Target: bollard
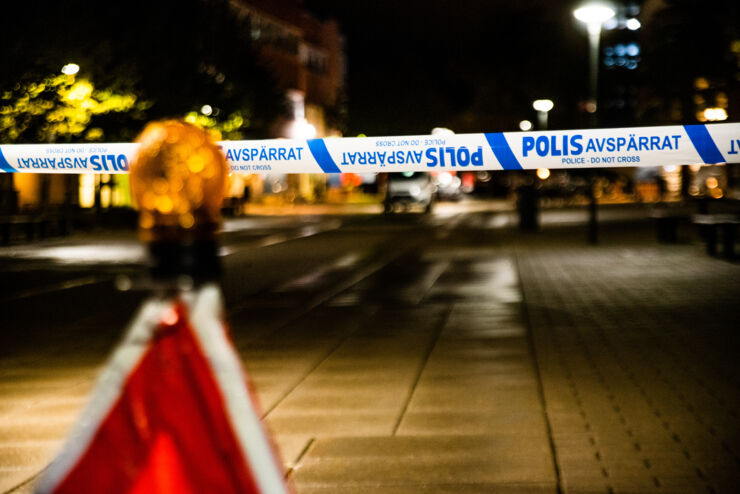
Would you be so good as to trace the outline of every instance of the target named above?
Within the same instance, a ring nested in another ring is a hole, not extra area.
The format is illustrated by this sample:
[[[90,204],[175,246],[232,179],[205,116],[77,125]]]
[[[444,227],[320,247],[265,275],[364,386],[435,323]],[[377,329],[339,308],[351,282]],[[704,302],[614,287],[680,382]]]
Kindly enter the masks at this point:
[[[521,231],[528,232],[535,232],[539,230],[539,205],[538,192],[534,183],[529,182],[519,186],[518,190],[517,207],[519,215],[519,227]]]
[[[237,355],[228,339],[218,279],[220,271],[216,235],[221,221],[220,210],[228,173],[224,156],[204,130],[180,121],[166,121],[149,124],[137,140],[142,144],[131,167],[132,191],[140,207],[139,236],[149,245],[151,285],[155,292],[142,306],[99,379],[89,403],[57,458],[48,466],[36,488],[37,493],[77,493],[81,492],[194,494],[208,492],[231,493],[291,493],[272,442],[261,421],[261,414]]]

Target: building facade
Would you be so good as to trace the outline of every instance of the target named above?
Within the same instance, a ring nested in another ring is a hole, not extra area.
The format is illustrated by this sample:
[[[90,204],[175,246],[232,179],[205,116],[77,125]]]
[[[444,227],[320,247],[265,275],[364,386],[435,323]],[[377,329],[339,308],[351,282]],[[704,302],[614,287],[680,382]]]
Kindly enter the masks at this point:
[[[262,64],[270,71],[281,91],[285,93],[288,109],[287,114],[273,125],[272,137],[280,137],[304,139],[316,137],[341,136],[341,124],[345,109],[346,62],[343,36],[337,23],[332,20],[322,21],[303,8],[301,0],[231,0],[231,5],[240,16],[249,18],[250,36],[257,50]],[[258,175],[233,177],[231,197],[253,200],[263,198],[292,201],[320,201],[326,196],[328,183],[326,175],[276,175]]]
[[[248,21],[249,34],[261,64],[268,69],[286,100],[287,113],[271,125],[270,137],[308,138],[341,135],[341,121],[344,110],[345,61],[343,37],[338,24],[333,20],[322,21],[303,8],[301,0],[231,0],[230,5],[236,15]],[[99,210],[132,206],[127,175],[92,175],[0,174],[0,214],[30,213],[64,209]],[[234,176],[230,196],[237,202],[263,197],[274,197],[283,200],[319,200],[326,194],[327,180],[324,175],[275,175],[266,177],[259,175]]]

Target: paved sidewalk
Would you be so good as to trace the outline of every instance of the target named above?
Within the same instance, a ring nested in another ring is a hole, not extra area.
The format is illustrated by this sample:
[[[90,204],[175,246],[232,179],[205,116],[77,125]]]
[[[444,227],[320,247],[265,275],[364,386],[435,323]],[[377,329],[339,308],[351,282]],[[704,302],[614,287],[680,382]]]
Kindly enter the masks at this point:
[[[555,493],[555,472],[537,380],[521,309],[521,298],[513,257],[492,246],[456,254],[451,262],[447,251],[429,250],[419,259],[403,259],[388,269],[408,271],[408,278],[395,276],[398,287],[391,292],[381,280],[387,273],[379,272],[283,330],[238,343],[268,412],[267,420],[274,432],[299,493],[444,493],[532,492]],[[235,334],[255,334],[248,320],[236,316]],[[258,321],[262,318],[251,310],[250,315]]]
[[[603,227],[600,246],[586,246],[584,228],[548,228],[536,235],[521,235],[495,227],[495,213],[480,213],[450,235],[436,237],[300,317],[293,319],[286,303],[315,295],[311,284],[293,283],[262,294],[230,317],[238,349],[254,379],[271,428],[275,431],[288,471],[300,493],[601,493],[734,493],[740,485],[740,381],[738,315],[740,264],[707,257],[699,244],[658,245],[648,224]],[[44,467],[85,400],[105,347],[71,365],[66,357],[84,342],[60,340],[57,348],[38,363],[9,358],[0,363],[0,388],[5,394],[0,413],[0,493],[28,494],[32,484],[8,491]],[[474,231],[475,239],[462,237],[465,227]]]
[[[737,360],[740,347],[738,301],[740,297],[740,265],[704,256],[699,245],[660,246],[640,238],[626,239],[618,234],[606,237],[599,247],[578,246],[578,242],[543,234],[533,243],[519,249],[518,259],[523,289],[542,380],[563,492],[612,492],[731,493],[740,490],[740,366]]]

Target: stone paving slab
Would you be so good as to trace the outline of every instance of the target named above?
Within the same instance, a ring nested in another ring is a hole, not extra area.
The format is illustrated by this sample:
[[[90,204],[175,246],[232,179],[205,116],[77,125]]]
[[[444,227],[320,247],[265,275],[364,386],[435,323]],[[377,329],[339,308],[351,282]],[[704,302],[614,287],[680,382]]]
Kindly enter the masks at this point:
[[[317,431],[316,437],[291,474],[300,492],[555,492],[556,479],[535,372],[522,316],[514,264],[507,258],[472,263],[459,255],[447,268],[421,301],[422,306],[448,308],[442,311],[412,310],[425,318],[413,324],[433,323],[438,326],[437,332],[427,330],[421,340],[417,336],[411,346],[387,359],[384,354],[406,338],[404,324],[398,324],[395,316],[410,317],[410,308],[399,309],[391,320],[382,311],[377,316],[388,329],[370,334],[358,346],[353,336],[313,372],[268,418],[280,437],[287,424],[282,421],[288,411],[315,407],[318,413],[341,422],[352,419],[352,413],[334,416],[327,406],[341,406],[346,401],[338,397],[348,392],[346,384],[351,383],[370,396],[379,396],[377,401],[358,399],[352,409],[382,410],[392,404],[394,394],[385,394],[384,389],[406,385],[394,427],[383,434],[376,430],[369,437],[366,423],[339,435],[339,425],[329,427],[302,422],[301,426]],[[357,371],[364,376],[367,368],[378,370],[378,364],[392,375],[375,374],[376,382],[359,376],[351,378]],[[482,292],[494,288],[502,295],[495,301],[476,303]],[[414,354],[420,359],[411,368],[404,363]],[[473,263],[480,270],[471,277],[467,275]],[[341,378],[331,379],[338,370],[343,373]]]
[[[511,434],[425,437],[402,436],[379,438],[351,437],[347,438],[317,439],[293,477],[300,489],[318,486],[327,489],[326,483],[333,483],[338,490],[354,487],[364,487],[374,491],[374,487],[404,487],[415,491],[417,486],[440,484],[445,485],[487,485],[490,489],[495,485],[518,484],[531,487],[536,484],[540,488],[547,484],[552,486],[553,476],[552,463],[544,450],[539,460],[533,459],[528,448],[522,446],[522,436]]]
[[[623,238],[592,249],[559,239],[560,245],[533,243],[519,248],[519,269],[538,362],[563,492],[674,492],[733,493],[740,487],[740,424],[738,413],[740,367],[728,350],[739,350],[737,301],[740,296],[740,265],[699,255],[692,245],[665,246],[658,251],[640,241],[625,247]]]
[[[328,494],[338,492],[350,494],[406,494],[410,492],[422,494],[488,494],[492,493],[503,494],[552,494],[557,492],[553,487],[534,484],[470,484],[458,482],[447,484],[440,483],[434,484],[414,484],[411,488],[409,485],[367,484],[342,486],[340,491],[335,485],[299,485],[301,494]]]

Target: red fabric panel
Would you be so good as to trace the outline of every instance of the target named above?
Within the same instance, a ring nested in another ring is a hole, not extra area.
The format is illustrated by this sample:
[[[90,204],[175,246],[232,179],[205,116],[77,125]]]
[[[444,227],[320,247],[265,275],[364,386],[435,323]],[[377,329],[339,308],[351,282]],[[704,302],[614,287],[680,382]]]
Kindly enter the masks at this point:
[[[126,381],[120,397],[102,423],[86,451],[55,492],[60,493],[96,492],[109,494],[188,493],[258,493],[257,486],[228,421],[221,393],[205,357],[192,332],[184,306],[178,303],[174,307],[177,317],[172,314],[163,318],[145,355]]]

